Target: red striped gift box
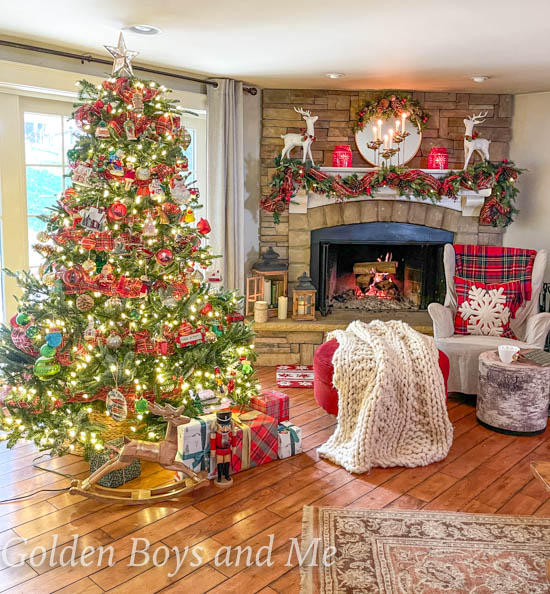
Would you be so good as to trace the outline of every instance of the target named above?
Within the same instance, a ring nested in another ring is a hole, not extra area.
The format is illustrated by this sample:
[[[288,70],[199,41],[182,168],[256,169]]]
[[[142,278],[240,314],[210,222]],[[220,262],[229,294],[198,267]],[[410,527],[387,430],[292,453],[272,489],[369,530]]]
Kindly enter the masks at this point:
[[[281,388],[298,387],[313,387],[314,377],[313,366],[301,365],[278,365],[276,371],[276,376],[277,386]]]

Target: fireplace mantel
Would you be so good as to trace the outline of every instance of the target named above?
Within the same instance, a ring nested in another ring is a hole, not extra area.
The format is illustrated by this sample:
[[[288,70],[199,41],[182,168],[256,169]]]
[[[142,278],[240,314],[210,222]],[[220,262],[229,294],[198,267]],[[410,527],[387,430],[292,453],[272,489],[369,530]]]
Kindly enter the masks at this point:
[[[486,199],[491,193],[491,188],[477,191],[460,190],[457,200],[444,196],[436,203],[432,203],[429,199],[423,200],[411,195],[400,196],[398,192],[390,188],[385,188],[377,191],[373,196],[363,195],[347,199],[345,202],[358,202],[368,200],[392,200],[425,203],[461,212],[464,217],[478,217]],[[335,203],[334,199],[315,193],[309,193],[304,190],[300,190],[293,199],[289,206],[289,214],[305,214],[310,209]],[[334,175],[346,176],[354,174],[363,175],[376,169],[355,167],[349,168],[339,168],[321,167],[321,171]],[[423,169],[423,171],[439,178],[449,174],[451,170],[443,170]]]

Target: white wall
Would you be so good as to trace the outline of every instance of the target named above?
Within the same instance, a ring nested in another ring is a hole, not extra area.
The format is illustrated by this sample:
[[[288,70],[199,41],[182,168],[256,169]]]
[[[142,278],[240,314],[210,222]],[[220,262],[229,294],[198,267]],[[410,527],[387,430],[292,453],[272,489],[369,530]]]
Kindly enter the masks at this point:
[[[520,192],[515,203],[520,211],[515,220],[507,230],[504,237],[504,245],[515,247],[550,250],[550,92],[516,95],[513,122],[513,138],[510,149],[510,156],[517,166],[528,170],[521,175],[518,184]],[[550,262],[545,277],[545,281],[550,281]]]

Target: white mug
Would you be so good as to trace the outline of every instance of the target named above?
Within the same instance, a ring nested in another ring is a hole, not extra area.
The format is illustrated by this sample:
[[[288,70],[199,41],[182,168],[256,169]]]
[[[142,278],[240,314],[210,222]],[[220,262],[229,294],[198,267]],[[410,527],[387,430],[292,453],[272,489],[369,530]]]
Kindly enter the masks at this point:
[[[511,363],[515,355],[520,351],[519,347],[511,345],[499,345],[498,348],[498,353],[500,358],[502,362],[507,364]]]

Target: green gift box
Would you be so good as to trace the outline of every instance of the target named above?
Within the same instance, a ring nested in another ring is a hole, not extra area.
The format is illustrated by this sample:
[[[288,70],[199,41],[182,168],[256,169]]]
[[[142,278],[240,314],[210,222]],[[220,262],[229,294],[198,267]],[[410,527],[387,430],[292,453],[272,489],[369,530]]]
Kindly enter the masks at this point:
[[[140,476],[141,470],[140,460],[136,460],[123,469],[114,470],[103,477],[98,481],[99,485],[109,488],[116,488]],[[124,442],[123,438],[106,442],[104,449],[91,455],[90,460],[90,475],[107,462],[117,457],[120,450],[123,446]]]

